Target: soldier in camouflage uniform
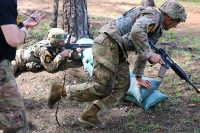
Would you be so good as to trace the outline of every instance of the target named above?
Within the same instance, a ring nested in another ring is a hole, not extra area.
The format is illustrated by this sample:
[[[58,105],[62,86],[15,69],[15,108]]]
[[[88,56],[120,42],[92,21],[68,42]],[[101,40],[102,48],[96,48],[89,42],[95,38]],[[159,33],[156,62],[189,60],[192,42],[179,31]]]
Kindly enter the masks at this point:
[[[16,56],[14,61],[12,61],[12,69],[14,74],[17,70],[18,69],[22,70],[25,69],[33,71],[37,71],[43,67],[49,72],[52,72],[57,69],[60,64],[66,57],[73,60],[80,60],[80,55],[76,50],[72,50],[66,49],[63,47],[58,47],[64,45],[64,41],[66,37],[64,30],[63,30],[59,28],[53,28],[49,30],[47,39],[43,40],[39,42],[27,49],[18,49],[16,53]]]
[[[1,6],[0,11],[0,67],[0,132],[9,133],[27,133],[29,132],[29,128],[25,110],[25,107],[15,80],[15,78],[12,72],[11,67],[11,61],[15,58],[16,48],[17,46],[25,41],[26,37],[28,34],[28,28],[30,28],[34,27],[38,25],[40,20],[45,14],[42,15],[41,13],[37,12],[36,11],[33,15],[23,22],[19,22],[17,10],[17,1],[15,0],[1,0],[0,3]]]
[[[138,55],[135,64],[134,70],[136,74],[136,79],[139,86],[143,86],[148,89],[150,85],[149,81],[142,80],[142,74],[144,70],[147,60],[153,63],[163,63],[161,56],[153,52],[149,44],[149,40],[155,44],[162,35],[163,30],[168,30],[171,28],[175,28],[180,22],[184,22],[186,19],[186,13],[184,7],[175,1],[173,0],[168,0],[157,10],[151,7],[136,7],[126,12],[121,16],[115,20],[110,22],[102,27],[100,30],[100,35],[94,39],[93,53],[94,61],[93,77],[92,81],[76,85],[67,85],[63,88],[61,83],[53,83],[48,101],[48,106],[52,109],[54,105],[57,101],[63,97],[67,96],[68,99],[72,100],[76,100],[84,102],[88,102],[93,101],[93,103],[87,108],[85,110],[78,119],[80,121],[96,127],[104,128],[105,124],[98,119],[97,113],[103,108],[109,108],[115,103],[119,101],[124,95],[127,91],[130,85],[129,68],[127,60],[128,55],[126,51],[128,47],[131,49],[136,51]]]

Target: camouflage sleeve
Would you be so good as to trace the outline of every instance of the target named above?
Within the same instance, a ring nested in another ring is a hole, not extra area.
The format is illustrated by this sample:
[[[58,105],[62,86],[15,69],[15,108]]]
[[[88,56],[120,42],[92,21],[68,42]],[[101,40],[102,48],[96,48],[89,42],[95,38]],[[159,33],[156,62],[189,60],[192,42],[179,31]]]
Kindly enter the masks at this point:
[[[41,49],[40,55],[41,53],[40,58],[41,63],[45,69],[49,72],[52,72],[57,69],[61,62],[64,58],[65,57],[62,57],[59,53],[54,59],[47,49],[43,49],[42,51]]]
[[[137,76],[142,77],[142,76],[144,72],[147,61],[147,60],[141,57],[141,55],[138,55],[137,54],[136,59],[134,66],[134,72],[136,75]]]
[[[138,54],[137,58],[135,63],[134,70],[136,74],[136,75],[141,76],[143,74],[147,60],[152,54],[153,52],[149,44],[148,39],[148,33],[151,32],[156,29],[158,21],[154,17],[150,16],[146,15],[148,16],[143,16],[136,20],[136,21],[133,26],[131,30],[130,37],[134,45],[134,47]]]

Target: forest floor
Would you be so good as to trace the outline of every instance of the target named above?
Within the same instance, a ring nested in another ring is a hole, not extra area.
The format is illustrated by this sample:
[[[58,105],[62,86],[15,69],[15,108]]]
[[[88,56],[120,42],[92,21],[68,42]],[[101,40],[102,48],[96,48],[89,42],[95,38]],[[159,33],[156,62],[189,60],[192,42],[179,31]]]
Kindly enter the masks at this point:
[[[24,101],[26,108],[28,117],[31,124],[31,133],[57,133],[61,132],[100,133],[173,133],[200,133],[200,99],[198,94],[188,85],[183,81],[180,80],[172,70],[168,71],[167,75],[160,87],[162,92],[169,96],[169,98],[163,102],[160,103],[153,108],[146,112],[141,108],[133,103],[123,102],[115,106],[111,110],[103,111],[100,115],[100,119],[106,122],[108,127],[104,129],[93,128],[87,125],[83,125],[77,121],[78,116],[79,116],[86,104],[87,103],[81,103],[74,101],[72,102],[66,99],[61,100],[58,112],[58,119],[62,127],[58,127],[55,117],[56,109],[50,110],[47,106],[47,100],[49,93],[51,83],[56,80],[63,78],[64,70],[66,73],[66,78],[67,84],[74,84],[81,83],[88,80],[88,76],[84,71],[82,63],[77,61],[64,61],[57,71],[53,73],[49,73],[44,70],[35,73],[31,72],[21,72],[16,74],[16,80]],[[164,41],[171,42],[172,46],[167,46],[167,49],[180,49],[173,59],[188,72],[192,72],[194,77],[192,79],[196,86],[200,87],[200,51],[199,47],[200,23],[200,4],[184,3],[188,13],[188,17],[187,21],[171,31],[165,37]],[[119,15],[133,6],[139,6],[139,3],[134,3],[134,0],[128,0],[125,2],[122,0],[100,0],[102,1],[87,0],[88,7],[88,11],[90,19],[91,28],[95,31],[108,21]],[[21,12],[29,13],[35,10],[47,11],[48,15],[45,19],[45,22],[50,22],[50,18],[52,17],[52,13],[53,1],[45,0],[18,0],[18,5]],[[146,68],[145,75],[155,78],[159,69],[159,65],[154,65],[156,66]],[[134,60],[134,53],[130,52],[129,62],[130,61]],[[197,44],[192,48],[195,39]],[[184,50],[188,53],[186,55]]]

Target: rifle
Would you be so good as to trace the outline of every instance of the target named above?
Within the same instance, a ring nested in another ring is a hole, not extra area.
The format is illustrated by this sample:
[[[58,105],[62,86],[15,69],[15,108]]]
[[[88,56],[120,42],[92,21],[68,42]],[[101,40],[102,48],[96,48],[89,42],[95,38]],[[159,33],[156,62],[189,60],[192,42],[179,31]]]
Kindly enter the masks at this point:
[[[164,78],[165,74],[167,70],[167,69],[171,68],[181,79],[186,81],[188,83],[195,89],[197,93],[200,93],[200,87],[198,90],[197,87],[194,86],[187,75],[181,67],[175,63],[174,62],[166,53],[164,49],[160,48],[158,48],[150,41],[149,40],[149,44],[152,49],[155,50],[156,53],[160,55],[165,64],[162,64],[158,74],[159,77]]]
[[[65,47],[63,48],[68,49],[75,50],[77,48],[84,48],[82,49],[87,48],[92,48],[93,44],[83,44],[69,43],[71,44],[66,44],[62,46],[47,46],[48,50],[52,51],[54,48],[60,48],[58,49]]]
[[[81,44],[72,43],[68,44],[65,44],[63,47],[66,49],[72,49],[73,50],[77,48],[92,48],[93,44]]]

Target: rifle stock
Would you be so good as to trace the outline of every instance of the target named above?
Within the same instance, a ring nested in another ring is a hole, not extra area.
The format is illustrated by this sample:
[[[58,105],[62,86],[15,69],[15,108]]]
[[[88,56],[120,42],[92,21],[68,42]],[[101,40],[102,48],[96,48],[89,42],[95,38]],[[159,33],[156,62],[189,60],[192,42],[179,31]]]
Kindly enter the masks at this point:
[[[200,89],[199,89],[192,84],[192,83],[189,79],[189,78],[185,72],[180,66],[175,63],[174,62],[165,52],[164,49],[158,48],[150,41],[149,40],[149,44],[152,49],[155,50],[156,53],[160,55],[162,59],[165,63],[164,65],[163,63],[161,67],[158,75],[160,76],[158,77],[164,78],[165,73],[167,69],[171,68],[181,79],[186,81],[187,82],[195,89],[197,93],[200,93]]]

